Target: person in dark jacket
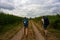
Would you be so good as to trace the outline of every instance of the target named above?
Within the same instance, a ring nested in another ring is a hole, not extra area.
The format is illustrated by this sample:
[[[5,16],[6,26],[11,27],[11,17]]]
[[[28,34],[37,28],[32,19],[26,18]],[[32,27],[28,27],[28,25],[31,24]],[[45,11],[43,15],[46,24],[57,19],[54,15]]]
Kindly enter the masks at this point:
[[[47,28],[49,24],[49,21],[47,17],[45,16],[42,17],[42,22],[44,30],[44,34],[47,35]]]
[[[28,31],[28,20],[25,16],[23,23],[24,23],[24,35],[27,35]]]

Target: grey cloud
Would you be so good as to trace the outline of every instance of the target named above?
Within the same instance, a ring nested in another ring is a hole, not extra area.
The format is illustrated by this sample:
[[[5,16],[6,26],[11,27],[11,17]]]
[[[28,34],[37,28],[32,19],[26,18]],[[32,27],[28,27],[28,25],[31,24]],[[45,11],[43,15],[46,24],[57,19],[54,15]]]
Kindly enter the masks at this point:
[[[6,0],[8,1],[6,2],[13,3],[13,0]]]
[[[60,4],[53,4],[55,5],[51,5],[43,7],[43,9],[48,10],[54,8],[60,8]]]
[[[58,14],[56,13],[60,14],[60,8],[56,8],[53,10],[52,11],[53,14]]]
[[[34,17],[37,16],[33,13],[35,12],[29,11],[26,16],[30,17]]]
[[[4,9],[13,10],[15,8],[13,6],[8,4],[0,3],[0,10],[1,8]]]
[[[60,0],[53,0],[56,2],[60,2]]]
[[[14,14],[17,13],[16,16],[17,14],[22,13],[21,16],[23,13],[24,17],[26,13],[27,15],[25,16],[31,17],[40,16],[47,15],[51,15],[55,14],[60,13],[60,0],[30,0],[24,4],[25,3],[21,4],[20,3],[22,1],[19,0],[20,2],[16,2],[16,3],[15,7],[17,8],[14,8],[14,4],[12,0],[7,0],[7,3],[5,4],[1,3],[0,6],[0,8],[11,10],[16,10],[12,12],[14,12]],[[12,3],[12,5],[8,4],[11,3]],[[17,1],[17,0],[13,0],[16,1]],[[26,0],[24,0],[24,1],[25,1]],[[38,7],[38,5],[39,5],[39,6]],[[18,15],[18,16],[19,16],[20,15]]]

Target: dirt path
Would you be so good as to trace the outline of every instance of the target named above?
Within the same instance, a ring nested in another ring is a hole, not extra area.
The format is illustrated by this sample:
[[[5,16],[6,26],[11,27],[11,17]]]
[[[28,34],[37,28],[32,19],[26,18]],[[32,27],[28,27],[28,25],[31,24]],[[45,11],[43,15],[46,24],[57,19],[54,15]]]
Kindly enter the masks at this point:
[[[10,40],[21,40],[21,39],[23,35],[23,27],[22,29]]]
[[[32,28],[32,25],[29,20],[28,32],[28,36],[26,37],[24,34],[24,29],[23,28],[10,40],[35,40],[35,36]]]
[[[23,36],[21,40],[35,40],[35,36],[33,31],[31,22],[29,20],[28,32],[28,36]]]
[[[45,38],[47,40],[60,40],[60,39],[56,37],[56,35],[48,30],[47,37],[45,37],[44,33],[41,22],[37,23],[33,21],[35,26],[37,26],[38,29]]]
[[[32,21],[32,26],[36,36],[36,40],[45,40],[43,36],[41,34],[36,27]]]
[[[28,36],[25,36],[24,33],[24,29],[23,28],[10,40],[46,40],[44,38],[36,27],[34,23],[31,21],[29,21],[28,32]]]

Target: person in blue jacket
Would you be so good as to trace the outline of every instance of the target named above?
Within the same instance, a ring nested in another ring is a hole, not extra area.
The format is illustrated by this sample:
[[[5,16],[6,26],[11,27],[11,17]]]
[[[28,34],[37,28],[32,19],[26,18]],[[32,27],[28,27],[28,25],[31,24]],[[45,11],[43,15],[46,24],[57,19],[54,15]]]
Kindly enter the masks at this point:
[[[28,18],[25,17],[23,22],[24,24],[24,35],[27,35],[28,31]]]
[[[47,28],[49,24],[49,19],[45,16],[42,17],[42,22],[44,30],[44,34],[47,35]]]

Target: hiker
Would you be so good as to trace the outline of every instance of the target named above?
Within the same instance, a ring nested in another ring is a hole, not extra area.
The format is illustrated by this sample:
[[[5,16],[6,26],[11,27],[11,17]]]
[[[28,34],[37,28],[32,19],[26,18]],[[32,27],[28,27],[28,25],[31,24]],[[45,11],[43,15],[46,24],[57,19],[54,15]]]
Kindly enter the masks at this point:
[[[25,16],[23,23],[24,21],[24,35],[27,35],[28,31],[28,20]]]
[[[49,21],[47,17],[45,16],[42,17],[42,22],[44,30],[44,35],[48,36],[47,35],[47,28],[49,24]]]

